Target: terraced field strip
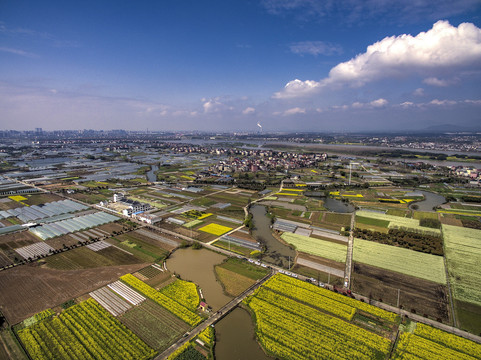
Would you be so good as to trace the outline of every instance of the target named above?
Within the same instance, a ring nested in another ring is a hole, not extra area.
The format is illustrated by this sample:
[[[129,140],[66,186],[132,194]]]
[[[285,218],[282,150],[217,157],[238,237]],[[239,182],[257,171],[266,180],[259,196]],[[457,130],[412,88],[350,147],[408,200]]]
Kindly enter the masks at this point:
[[[85,246],[88,248],[96,252],[109,247],[113,245],[103,240],[100,241],[96,242]]]
[[[335,268],[320,264],[306,259],[300,258],[297,259],[297,264],[327,273],[343,278],[344,276],[344,270],[340,270]]]
[[[161,242],[171,246],[176,247],[178,246],[178,243],[176,241],[169,239],[157,234],[147,230],[143,229],[140,229],[135,231],[136,232],[139,234],[143,235],[150,238]]]
[[[146,300],[146,298],[131,288],[120,281],[117,281],[106,286],[108,286],[108,287],[122,297],[133,305],[136,306],[140,304]]]
[[[16,249],[15,250],[19,255],[26,259],[48,254],[52,251],[53,253],[54,249],[54,248],[47,244],[43,242],[39,242]]]
[[[85,242],[86,240],[87,239],[77,236],[79,233],[76,234],[69,234],[69,236],[76,240],[81,242]]]
[[[222,220],[233,223],[238,224],[242,224],[243,222],[244,221],[240,220],[224,216],[219,215],[218,214],[217,219]]]
[[[347,250],[347,246],[336,243],[329,241],[285,232],[280,236],[283,240],[295,246],[297,249],[299,251],[318,256],[333,260],[339,262],[345,263],[346,259]]]
[[[99,289],[89,293],[89,295],[97,301],[103,307],[110,313],[114,316],[118,316],[122,314],[131,308],[131,305],[111,291],[107,287],[103,287]]]
[[[97,236],[101,237],[105,236],[105,234],[96,230],[92,229],[89,230],[89,231]]]
[[[325,237],[323,238],[328,238],[333,240],[340,241],[347,243],[348,243],[348,237],[343,236],[341,235],[337,235],[329,232],[317,230],[313,230],[312,234],[318,236]]]

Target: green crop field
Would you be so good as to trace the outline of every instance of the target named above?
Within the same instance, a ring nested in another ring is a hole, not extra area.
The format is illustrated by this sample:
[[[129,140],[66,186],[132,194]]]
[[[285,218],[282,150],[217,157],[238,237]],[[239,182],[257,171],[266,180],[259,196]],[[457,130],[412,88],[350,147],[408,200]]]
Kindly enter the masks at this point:
[[[354,261],[419,278],[442,284],[446,284],[446,275],[443,257],[419,252],[403,248],[373,242],[356,238],[354,241],[353,258]]]
[[[450,281],[453,288],[453,295],[456,299],[472,303],[481,306],[481,278],[480,263],[481,265],[481,230],[460,227],[442,224],[444,237],[448,270]]]
[[[349,214],[331,213],[327,212],[325,216],[325,220],[324,221],[332,223],[339,224],[343,226],[350,226],[351,220],[351,215]]]
[[[361,210],[356,212],[357,216],[379,220],[389,221],[388,228],[396,228],[408,231],[421,232],[428,234],[436,235],[440,236],[440,230],[436,229],[423,227],[419,225],[419,220],[417,219],[405,218],[397,216],[388,215],[381,213]]]
[[[437,220],[438,218],[438,214],[434,212],[430,212],[414,211],[413,216],[414,219],[419,219],[417,220],[426,219],[433,219]]]
[[[345,262],[347,253],[347,246],[332,242],[306,236],[286,232],[281,235],[281,237],[283,240],[295,246],[297,249],[299,251],[333,260],[339,262]]]
[[[358,223],[368,225],[372,225],[378,227],[382,227],[386,228],[389,226],[390,222],[386,220],[378,219],[369,217],[357,216],[356,217],[356,223]]]

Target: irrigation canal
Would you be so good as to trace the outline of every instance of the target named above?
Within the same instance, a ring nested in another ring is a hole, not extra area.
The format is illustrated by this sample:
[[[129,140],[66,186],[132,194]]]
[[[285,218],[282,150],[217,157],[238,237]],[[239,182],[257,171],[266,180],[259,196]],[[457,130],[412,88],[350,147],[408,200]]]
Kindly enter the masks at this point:
[[[270,273],[250,287],[241,294],[222,307],[221,309],[216,312],[210,317],[195,328],[185,336],[180,339],[153,359],[158,360],[165,359],[183,345],[188,342],[195,338],[198,334],[209,326],[214,324],[221,319],[231,311],[243,301],[246,297],[250,295],[267,280],[276,273],[272,270]]]

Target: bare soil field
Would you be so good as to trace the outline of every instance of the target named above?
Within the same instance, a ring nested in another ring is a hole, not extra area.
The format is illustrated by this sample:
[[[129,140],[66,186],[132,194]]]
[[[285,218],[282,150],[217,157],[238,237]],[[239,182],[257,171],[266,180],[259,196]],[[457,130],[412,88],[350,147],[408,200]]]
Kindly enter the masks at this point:
[[[53,307],[73,298],[94,290],[116,280],[124,274],[134,272],[147,265],[145,264],[128,265],[79,270],[66,270],[66,271],[43,268],[36,266],[21,266],[0,272],[0,309],[11,324],[15,324],[34,314],[47,308]]]
[[[399,288],[400,304],[404,309],[415,313],[419,315],[425,315],[435,320],[448,324],[451,320],[445,286],[436,283],[390,271],[363,264],[355,263],[353,268],[352,279],[352,288],[353,292],[396,306]]]
[[[55,249],[61,249],[65,246],[70,246],[78,243],[78,240],[74,239],[74,238],[67,235],[63,235],[63,236],[53,238],[45,241],[48,245],[52,246]]]
[[[0,267],[2,267],[7,265],[12,264],[12,260],[8,257],[5,255],[0,251]]]
[[[4,198],[2,202],[0,202],[0,210],[6,210],[13,209],[15,208],[25,206],[18,202],[7,198]],[[7,200],[4,199],[9,199]]]
[[[462,227],[463,225],[461,220],[456,218],[454,215],[444,214],[440,218],[441,223],[443,224]]]
[[[98,228],[111,234],[115,231],[120,231],[124,228],[123,227],[122,225],[118,223],[112,222],[113,223],[109,223],[99,226]]]
[[[57,195],[49,193],[42,193],[33,195],[28,196],[27,194],[27,200],[22,201],[22,202],[31,206],[33,205],[37,205],[51,202],[56,201],[63,200],[63,198]]]
[[[86,247],[82,247],[48,257],[44,259],[45,267],[61,270],[70,270],[102,267],[107,266],[113,266],[134,264],[145,263],[134,256],[112,246],[96,252]]]
[[[18,261],[23,258],[17,254],[14,249],[29,245],[41,241],[28,231],[21,231],[23,232],[18,232],[0,236],[0,267],[11,264],[16,261],[15,260],[16,257]]]
[[[13,249],[24,246],[32,244],[41,240],[28,231],[21,231],[17,232],[8,234],[0,236],[0,249]]]

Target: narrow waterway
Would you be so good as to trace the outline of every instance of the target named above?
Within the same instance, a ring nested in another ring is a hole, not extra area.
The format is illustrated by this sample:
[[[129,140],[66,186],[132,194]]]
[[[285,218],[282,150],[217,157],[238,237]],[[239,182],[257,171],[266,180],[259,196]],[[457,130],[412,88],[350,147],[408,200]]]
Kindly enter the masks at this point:
[[[218,360],[267,360],[272,359],[265,354],[255,339],[255,329],[250,315],[247,310],[240,308],[236,308],[224,318],[215,325],[216,334],[215,357]]]
[[[222,287],[215,277],[214,266],[223,262],[226,257],[215,252],[204,249],[199,249],[185,248],[176,250],[167,260],[167,268],[172,272],[179,274],[182,279],[192,281],[198,284],[201,289],[206,302],[215,312],[232,299],[232,297],[225,295]]]
[[[254,205],[249,210],[253,217],[254,229],[251,231],[254,238],[267,248],[266,252],[263,255],[262,260],[288,269],[289,263],[292,267],[296,253],[294,250],[279,241],[272,235],[271,224],[271,219],[266,214],[266,207],[259,205]]]
[[[322,200],[323,201],[323,205],[328,211],[340,213],[351,213],[356,209],[351,203],[328,197],[323,196],[323,193],[318,191],[305,192],[306,196]]]
[[[433,208],[438,206],[446,202],[446,200],[444,196],[434,193],[426,191],[416,190],[414,191],[419,192],[424,195],[424,200],[411,204],[410,207],[417,206],[416,210],[429,212],[430,211],[434,211]]]
[[[147,180],[150,182],[154,182],[158,180],[157,179],[156,173],[159,169],[160,168],[156,165],[151,165],[151,170],[146,173]]]

